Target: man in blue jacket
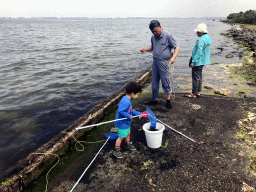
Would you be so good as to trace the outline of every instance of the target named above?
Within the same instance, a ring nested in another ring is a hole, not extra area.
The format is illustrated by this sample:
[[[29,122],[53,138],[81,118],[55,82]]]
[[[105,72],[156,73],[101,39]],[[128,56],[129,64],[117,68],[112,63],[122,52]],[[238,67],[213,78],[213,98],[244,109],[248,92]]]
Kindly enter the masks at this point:
[[[192,69],[192,93],[185,96],[192,98],[200,97],[200,93],[202,89],[202,70],[204,65],[210,64],[210,44],[212,43],[212,39],[209,37],[207,33],[208,33],[206,24],[202,23],[197,26],[198,27],[194,30],[199,38],[195,44],[193,49],[192,52],[192,64],[191,62],[190,66]]]

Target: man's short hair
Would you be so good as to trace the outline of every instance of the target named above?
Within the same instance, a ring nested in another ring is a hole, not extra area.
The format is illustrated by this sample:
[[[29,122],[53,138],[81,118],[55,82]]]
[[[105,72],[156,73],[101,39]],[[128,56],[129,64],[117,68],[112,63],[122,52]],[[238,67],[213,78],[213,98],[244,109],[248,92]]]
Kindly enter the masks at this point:
[[[136,82],[131,82],[127,84],[126,89],[126,93],[129,94],[133,93],[136,94],[142,91],[142,87]]]
[[[149,27],[151,31],[156,27],[160,27],[160,22],[157,20],[152,20],[149,25]]]

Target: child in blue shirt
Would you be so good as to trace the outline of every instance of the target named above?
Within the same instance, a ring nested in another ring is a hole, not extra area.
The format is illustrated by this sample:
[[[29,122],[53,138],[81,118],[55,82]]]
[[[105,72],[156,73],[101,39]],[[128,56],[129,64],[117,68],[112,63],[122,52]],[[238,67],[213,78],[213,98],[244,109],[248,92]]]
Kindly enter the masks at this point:
[[[131,150],[136,150],[136,149],[132,144],[130,141],[130,127],[133,117],[131,116],[141,116],[138,118],[142,119],[140,118],[144,115],[139,112],[135,110],[132,109],[132,104],[131,99],[136,99],[142,90],[141,86],[138,83],[134,82],[130,82],[126,87],[126,94],[121,100],[119,104],[117,113],[115,119],[117,119],[128,118],[124,120],[115,121],[115,126],[116,126],[119,138],[116,140],[115,147],[115,151],[112,153],[118,158],[123,158],[123,155],[120,149],[121,144],[123,140],[124,138],[125,140],[125,148]]]

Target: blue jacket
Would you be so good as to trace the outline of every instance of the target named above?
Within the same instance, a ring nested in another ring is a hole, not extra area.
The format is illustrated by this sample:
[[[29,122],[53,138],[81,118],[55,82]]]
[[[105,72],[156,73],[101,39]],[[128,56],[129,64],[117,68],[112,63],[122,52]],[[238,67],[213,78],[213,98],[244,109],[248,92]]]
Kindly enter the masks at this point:
[[[210,44],[212,43],[212,39],[206,34],[205,34],[200,37],[199,38],[195,44],[192,53],[192,63],[194,63],[194,66],[197,66],[210,64]],[[204,47],[206,49],[203,51]]]
[[[115,119],[129,118],[124,120],[115,121],[115,126],[120,129],[128,129],[130,126],[132,121],[128,119],[132,118],[130,117],[133,116],[141,115],[141,113],[137,111],[132,109],[132,103],[130,99],[128,97],[124,96],[121,100],[119,104],[117,113]]]

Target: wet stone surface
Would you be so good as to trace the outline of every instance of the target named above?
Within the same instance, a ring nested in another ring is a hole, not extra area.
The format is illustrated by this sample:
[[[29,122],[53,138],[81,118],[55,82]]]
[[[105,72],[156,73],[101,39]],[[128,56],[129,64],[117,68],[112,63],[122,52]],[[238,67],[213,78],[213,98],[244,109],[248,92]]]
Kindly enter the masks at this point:
[[[147,146],[144,132],[141,127],[150,120],[146,119],[134,119],[131,128],[131,139],[136,147],[136,151],[126,151],[122,145],[122,151],[124,154],[124,159],[116,159],[113,155],[115,140],[109,141],[77,186],[74,191],[176,191],[174,192],[183,191],[243,191],[244,183],[252,187],[256,188],[256,178],[248,168],[249,163],[249,159],[238,155],[241,150],[242,142],[236,135],[239,130],[237,123],[240,119],[243,119],[246,111],[250,111],[256,113],[256,98],[242,98],[220,97],[203,95],[199,98],[186,98],[184,93],[176,94],[171,101],[173,108],[169,110],[165,108],[165,104],[164,95],[160,95],[159,104],[152,106],[147,106],[143,103],[150,98],[149,97],[132,107],[139,111],[144,111],[149,107],[154,113],[157,118],[178,131],[195,140],[195,143],[166,127],[163,133],[162,147],[156,149],[152,149]],[[69,191],[73,186],[85,169],[81,168],[75,175],[71,171],[64,176],[62,180],[51,184],[50,191]]]

